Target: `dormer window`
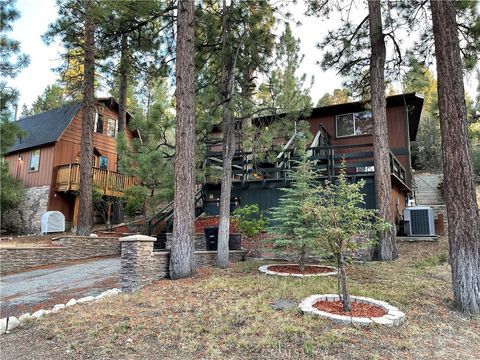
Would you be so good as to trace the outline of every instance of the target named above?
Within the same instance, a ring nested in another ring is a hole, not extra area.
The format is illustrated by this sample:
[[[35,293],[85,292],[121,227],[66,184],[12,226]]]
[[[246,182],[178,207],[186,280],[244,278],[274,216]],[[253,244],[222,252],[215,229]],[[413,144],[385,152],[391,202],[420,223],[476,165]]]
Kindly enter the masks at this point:
[[[362,112],[353,113],[338,115],[336,117],[336,137],[345,137],[372,134],[373,130],[373,122],[372,113],[369,111],[364,111]]]

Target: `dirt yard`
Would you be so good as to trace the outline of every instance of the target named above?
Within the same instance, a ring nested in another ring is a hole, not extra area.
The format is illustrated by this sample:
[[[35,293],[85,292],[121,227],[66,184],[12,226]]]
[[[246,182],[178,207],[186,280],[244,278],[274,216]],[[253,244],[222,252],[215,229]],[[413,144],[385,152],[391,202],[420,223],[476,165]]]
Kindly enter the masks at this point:
[[[200,271],[195,278],[177,281],[163,280],[133,294],[124,294],[98,302],[75,306],[56,314],[51,314],[39,321],[0,337],[2,359],[226,359],[478,359],[480,344],[480,319],[461,315],[453,311],[449,267],[447,263],[446,240],[442,239],[440,243],[399,243],[401,258],[395,262],[355,264],[349,267],[352,294],[384,300],[406,312],[406,322],[397,328],[372,327],[368,328],[333,325],[329,321],[300,314],[297,309],[273,310],[271,303],[280,299],[289,299],[298,302],[307,295],[336,292],[336,278],[279,278],[261,275],[256,271],[261,262],[239,263],[226,271],[214,269]]]

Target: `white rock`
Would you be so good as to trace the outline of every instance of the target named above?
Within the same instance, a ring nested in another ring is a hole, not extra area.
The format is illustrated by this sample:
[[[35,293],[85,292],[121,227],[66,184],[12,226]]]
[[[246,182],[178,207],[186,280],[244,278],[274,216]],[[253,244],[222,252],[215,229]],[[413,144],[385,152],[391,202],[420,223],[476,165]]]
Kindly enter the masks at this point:
[[[49,313],[45,310],[42,309],[37,311],[32,314],[32,317],[38,319],[42,317],[47,314]]]
[[[57,304],[52,308],[52,312],[56,313],[57,312],[62,309],[66,307],[65,304]]]
[[[71,300],[70,300],[65,304],[67,307],[75,305],[77,302],[76,300],[72,298]]]
[[[15,317],[9,317],[8,325],[8,329],[9,331],[14,329],[18,327],[20,325],[20,321]]]
[[[6,332],[7,328],[6,329],[7,323],[7,318],[2,318],[0,321],[0,334],[4,334]]]
[[[19,317],[19,321],[22,322],[24,322],[30,319],[32,318],[30,317],[32,317],[30,313],[26,313],[24,314]]]
[[[91,301],[95,299],[95,297],[91,296],[86,296],[88,297],[81,298],[76,301],[76,302],[80,304],[81,303],[83,303]]]
[[[123,291],[122,290],[114,288],[115,289],[110,289],[103,292],[99,295],[100,297],[100,299],[109,296],[111,296],[119,294]],[[98,299],[98,296],[97,297]]]
[[[92,233],[91,232],[90,237],[98,237],[98,235],[93,233]]]
[[[394,322],[390,319],[388,319],[384,317],[381,317],[377,318],[371,318],[372,322],[380,325],[393,326],[394,326]]]
[[[351,323],[355,325],[366,326],[370,325],[372,322],[372,320],[368,318],[358,317],[352,317],[351,319]]]

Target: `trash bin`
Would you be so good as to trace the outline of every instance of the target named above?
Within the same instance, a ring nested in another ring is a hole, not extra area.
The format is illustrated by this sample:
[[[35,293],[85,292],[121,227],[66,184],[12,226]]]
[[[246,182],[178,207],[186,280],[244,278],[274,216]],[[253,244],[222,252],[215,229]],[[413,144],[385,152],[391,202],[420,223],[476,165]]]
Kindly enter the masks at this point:
[[[218,242],[218,227],[207,227],[204,229],[206,241],[206,247],[207,251],[215,251],[217,250]]]

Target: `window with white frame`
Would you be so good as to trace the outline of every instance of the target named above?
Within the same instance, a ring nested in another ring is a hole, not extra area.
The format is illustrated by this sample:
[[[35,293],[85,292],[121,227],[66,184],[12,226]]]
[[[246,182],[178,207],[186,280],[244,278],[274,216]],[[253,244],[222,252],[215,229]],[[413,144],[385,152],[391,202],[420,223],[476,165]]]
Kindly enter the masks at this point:
[[[353,113],[337,115],[336,118],[336,137],[344,137],[362,135],[372,134],[373,130],[373,122],[372,113],[369,111],[365,111],[361,112]]]
[[[37,171],[39,170],[40,158],[40,149],[35,149],[30,152],[29,171]]]

